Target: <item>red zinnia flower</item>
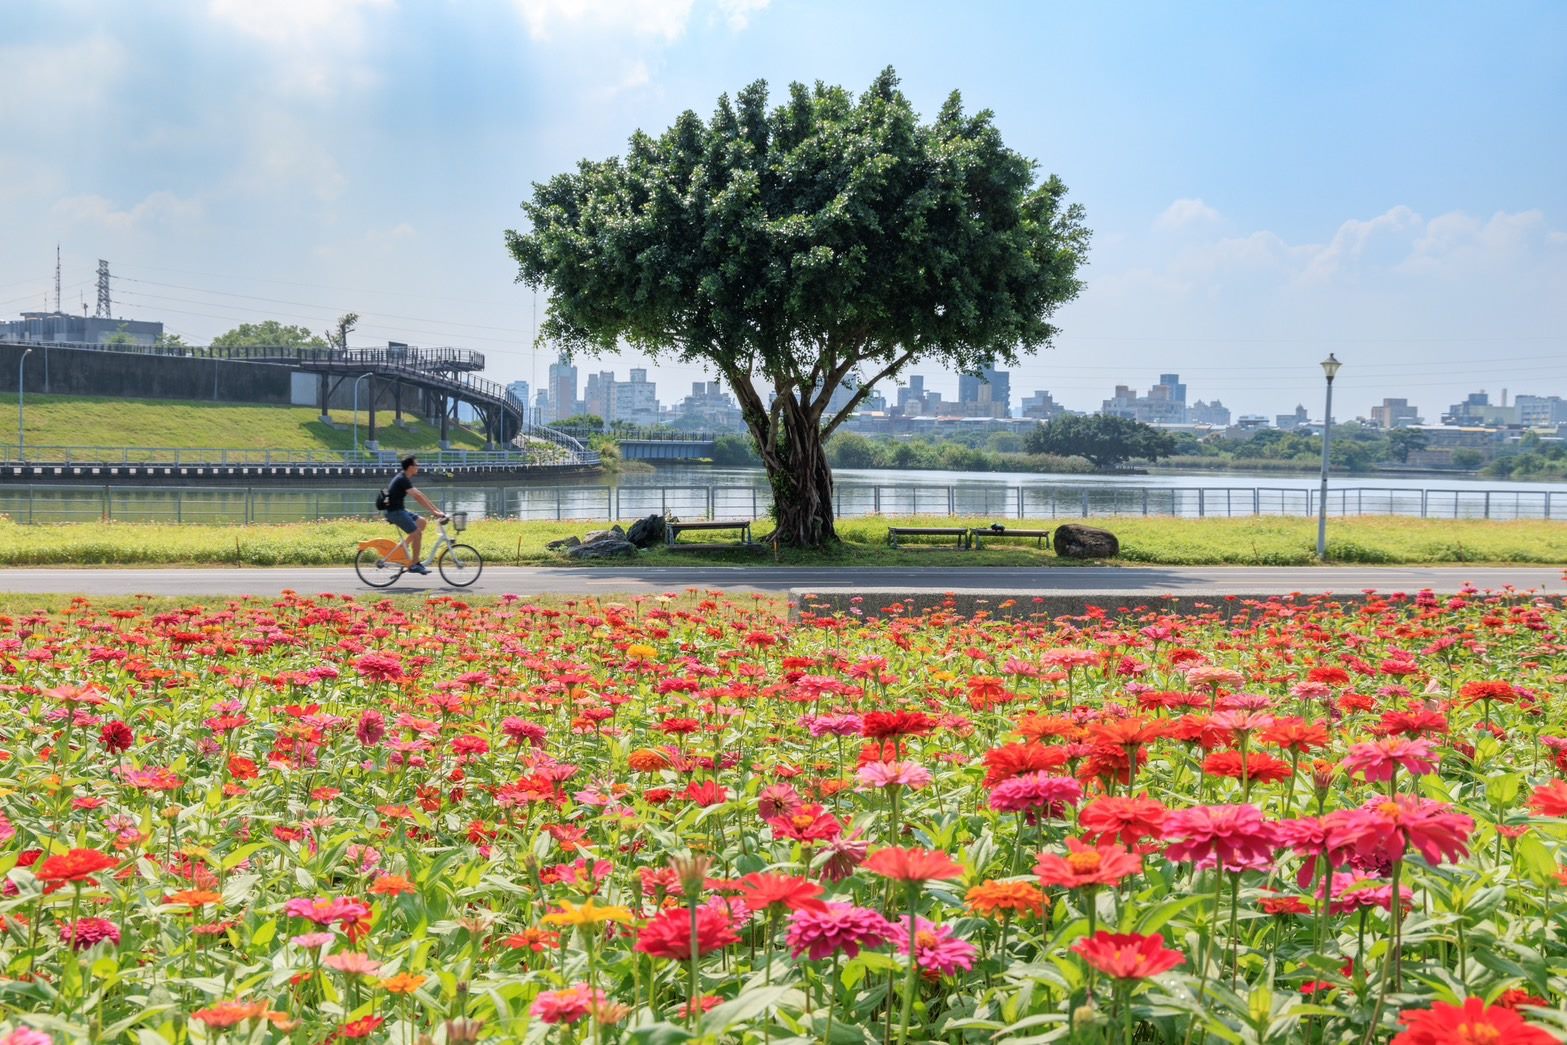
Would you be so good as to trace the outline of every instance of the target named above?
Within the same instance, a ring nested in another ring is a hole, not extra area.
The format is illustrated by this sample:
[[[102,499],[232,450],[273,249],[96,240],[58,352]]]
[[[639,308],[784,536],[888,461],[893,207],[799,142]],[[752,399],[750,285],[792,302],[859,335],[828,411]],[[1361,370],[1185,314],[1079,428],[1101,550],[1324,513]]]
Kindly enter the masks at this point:
[[[1001,746],[987,751],[983,757],[987,770],[982,786],[989,789],[1008,779],[1029,773],[1050,771],[1063,766],[1069,759],[1065,749],[1058,745],[1047,745],[1036,743],[1015,743]]]
[[[100,741],[106,750],[114,754],[119,754],[129,749],[134,741],[134,734],[130,727],[121,721],[109,721],[102,725],[100,731]]]
[[[1399,767],[1414,775],[1422,775],[1435,772],[1437,756],[1430,741],[1421,739],[1411,740],[1398,735],[1353,745],[1341,765],[1349,772],[1362,771],[1367,782],[1390,781]]]
[[[1413,846],[1429,864],[1436,865],[1445,858],[1456,861],[1467,854],[1467,840],[1474,827],[1473,818],[1454,812],[1445,803],[1409,795],[1369,803],[1360,809],[1330,813],[1326,819],[1330,826],[1329,843],[1336,858],[1351,854],[1367,865],[1401,859],[1407,848]]]
[[[1156,836],[1160,830],[1167,811],[1163,804],[1153,798],[1108,796],[1096,799],[1079,812],[1079,824],[1085,839],[1091,843],[1116,840],[1130,847],[1145,838]]]
[[[1528,802],[1530,810],[1537,815],[1548,817],[1567,817],[1567,782],[1560,779],[1554,779],[1535,789]]]
[[[1184,962],[1184,955],[1179,951],[1166,948],[1162,935],[1114,934],[1099,930],[1092,938],[1079,939],[1072,949],[1091,966],[1101,972],[1118,979],[1143,979],[1164,973]]]
[[[879,739],[909,735],[926,735],[936,726],[936,720],[923,712],[902,711],[894,712],[866,712],[862,721],[862,736]]]
[[[1294,773],[1287,762],[1261,751],[1253,751],[1244,759],[1239,751],[1222,751],[1208,756],[1203,763],[1203,772],[1209,776],[1231,778],[1242,781],[1250,780],[1265,783],[1286,780]]]
[[[1034,870],[1043,885],[1075,888],[1105,885],[1116,886],[1123,878],[1142,871],[1142,860],[1123,847],[1114,843],[1090,846],[1077,839],[1066,839],[1068,853],[1064,856],[1053,853],[1040,853]]]
[[[634,950],[655,957],[684,960],[691,958],[692,942],[692,914],[687,908],[671,908],[660,912],[641,930]],[[696,913],[696,950],[698,956],[718,950],[739,940],[727,911],[714,907],[699,907]]]
[[[1501,1045],[1555,1045],[1557,1039],[1545,1030],[1527,1023],[1515,1011],[1499,1006],[1487,1006],[1482,998],[1465,998],[1462,1006],[1434,1003],[1430,1009],[1405,1012],[1399,1017],[1406,1029],[1392,1039],[1391,1045]]]
[[[823,891],[821,886],[800,877],[786,875],[757,872],[745,876],[736,883],[736,890],[749,909],[760,910],[776,905],[781,905],[791,910],[825,910],[826,906],[819,898]]]
[[[957,879],[963,876],[963,868],[943,852],[913,848],[886,847],[871,854],[862,866],[868,871],[891,879],[914,882]]]

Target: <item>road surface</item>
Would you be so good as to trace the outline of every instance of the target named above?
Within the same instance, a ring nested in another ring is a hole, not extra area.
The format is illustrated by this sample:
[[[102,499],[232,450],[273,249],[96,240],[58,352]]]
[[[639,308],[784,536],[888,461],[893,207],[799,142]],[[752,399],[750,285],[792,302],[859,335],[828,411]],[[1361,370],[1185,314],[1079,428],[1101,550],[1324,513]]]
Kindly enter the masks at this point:
[[[849,588],[886,592],[907,589],[1105,594],[1262,594],[1433,590],[1449,594],[1469,583],[1480,589],[1538,589],[1560,595],[1567,592],[1560,567],[1078,567],[1068,568],[904,567],[822,568],[737,565],[715,566],[562,568],[558,567],[489,567],[470,592],[491,595],[592,594],[677,592],[687,588],[780,593],[794,589],[819,590]],[[302,568],[17,568],[0,570],[0,609],[6,593],[126,595],[274,596],[287,589],[309,594],[373,592],[359,581],[350,567]],[[408,578],[383,592],[398,594],[452,591],[435,575]]]

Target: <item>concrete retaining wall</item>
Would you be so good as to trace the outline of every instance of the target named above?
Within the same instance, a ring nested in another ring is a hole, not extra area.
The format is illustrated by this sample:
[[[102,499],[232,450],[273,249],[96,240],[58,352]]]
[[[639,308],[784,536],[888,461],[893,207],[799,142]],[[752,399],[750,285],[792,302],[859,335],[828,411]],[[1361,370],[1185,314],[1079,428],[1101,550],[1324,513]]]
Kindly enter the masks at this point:
[[[185,400],[287,405],[291,402],[291,369],[285,366],[232,361],[61,349],[38,344],[25,361],[25,388],[27,393]],[[19,362],[24,349],[0,344],[0,393],[16,394]]]

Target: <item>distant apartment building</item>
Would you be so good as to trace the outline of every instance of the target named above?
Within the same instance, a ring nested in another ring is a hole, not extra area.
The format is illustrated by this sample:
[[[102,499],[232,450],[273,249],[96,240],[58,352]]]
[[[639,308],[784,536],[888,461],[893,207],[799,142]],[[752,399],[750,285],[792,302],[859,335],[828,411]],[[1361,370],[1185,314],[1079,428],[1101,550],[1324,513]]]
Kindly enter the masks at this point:
[[[1468,425],[1495,426],[1515,425],[1520,423],[1520,411],[1518,405],[1507,405],[1507,391],[1503,389],[1500,404],[1492,403],[1487,392],[1483,391],[1471,393],[1461,402],[1450,406],[1441,419],[1443,425],[1464,426]]]
[[[1275,415],[1274,427],[1284,431],[1296,431],[1310,427],[1308,412],[1304,406],[1298,404],[1294,412],[1290,414]]]
[[[1047,421],[1066,415],[1067,411],[1063,405],[1056,402],[1049,391],[1037,390],[1021,400],[1020,413],[1023,418]]]
[[[1543,396],[1519,394],[1514,401],[1518,416],[1518,424],[1529,427],[1554,427],[1567,422],[1567,400],[1555,395]]]
[[[577,396],[578,382],[578,372],[576,366],[568,362],[563,354],[548,368],[549,420],[558,421],[574,416],[582,412]]]
[[[1425,434],[1426,446],[1410,452],[1408,464],[1418,467],[1453,467],[1452,455],[1456,450],[1467,449],[1478,451],[1485,462],[1494,457],[1504,438],[1504,433],[1498,428],[1479,425],[1416,425],[1408,427]]]
[[[1369,420],[1383,429],[1389,430],[1397,428],[1423,424],[1423,420],[1419,415],[1418,407],[1410,405],[1406,398],[1385,398],[1379,406],[1373,406],[1369,412]]]
[[[1151,387],[1146,395],[1137,395],[1129,385],[1117,385],[1112,397],[1103,401],[1100,412],[1106,415],[1124,417],[1146,423],[1171,424],[1184,424],[1188,421],[1186,398],[1187,386],[1179,380],[1179,374],[1160,374],[1158,383]]]
[[[613,400],[616,381],[613,371],[601,371],[587,375],[582,395],[582,413],[600,418],[606,422],[610,421],[613,408]]]
[[[725,391],[721,381],[693,381],[691,393],[680,402],[675,409],[675,421],[680,428],[690,431],[731,432],[743,430],[744,424],[740,409],[734,397]]]
[[[660,409],[656,396],[656,384],[648,380],[647,370],[643,368],[632,368],[627,381],[615,383],[612,390],[610,411],[605,420],[616,422],[623,422],[635,425],[653,425],[659,422]]]
[[[153,345],[164,332],[163,323],[154,321],[141,321],[79,315],[58,311],[21,312],[21,319],[0,322],[0,340],[43,343],[106,344],[118,342],[134,345]]]
[[[1005,418],[1011,416],[1010,401],[1010,373],[992,368],[985,368],[976,374],[959,374],[958,407],[960,416],[972,416]]]
[[[1216,399],[1210,403],[1199,400],[1187,408],[1187,423],[1222,428],[1231,424],[1231,411]]]

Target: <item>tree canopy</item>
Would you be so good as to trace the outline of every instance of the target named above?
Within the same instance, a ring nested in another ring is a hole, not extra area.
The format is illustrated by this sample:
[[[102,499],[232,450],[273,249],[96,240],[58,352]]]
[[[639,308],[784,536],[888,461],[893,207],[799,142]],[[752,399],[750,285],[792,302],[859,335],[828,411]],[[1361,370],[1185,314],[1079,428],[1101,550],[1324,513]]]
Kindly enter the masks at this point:
[[[784,103],[769,109],[767,84],[761,80],[720,101],[707,122],[687,110],[662,135],[633,134],[625,157],[578,163],[577,169],[536,185],[523,207],[530,228],[505,234],[521,280],[552,295],[542,333],[568,350],[613,351],[624,342],[655,356],[714,367],[734,391],[772,482],[779,541],[814,546],[832,539],[831,477],[821,445],[877,383],[921,359],[961,373],[1009,363],[1051,343],[1055,309],[1077,295],[1089,237],[1080,206],[1066,202],[1066,187],[1054,176],[1036,180],[1034,163],[1005,145],[988,111],[968,114],[954,91],[931,122],[922,124],[888,68],[858,97],[840,86],[791,84]],[[831,395],[852,375],[856,392],[829,416]]]
[[[259,347],[324,348],[328,343],[303,326],[286,325],[274,320],[267,320],[257,323],[243,323],[211,340],[212,347]]]
[[[1154,461],[1174,453],[1175,441],[1171,435],[1134,419],[1102,414],[1067,415],[1041,425],[1028,434],[1025,445],[1029,452],[1084,457],[1097,468],[1113,468],[1130,460]]]

